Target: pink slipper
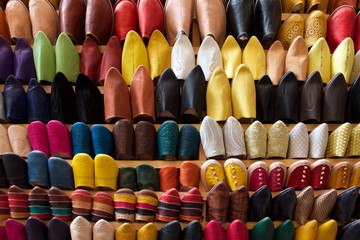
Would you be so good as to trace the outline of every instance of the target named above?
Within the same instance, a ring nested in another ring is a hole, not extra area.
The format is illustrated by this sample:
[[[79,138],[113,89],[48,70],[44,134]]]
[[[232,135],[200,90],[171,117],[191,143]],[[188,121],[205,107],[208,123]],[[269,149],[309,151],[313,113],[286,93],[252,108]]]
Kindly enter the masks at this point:
[[[28,127],[27,131],[29,140],[33,150],[38,150],[42,152],[50,158],[49,143],[47,129],[45,124],[40,121],[32,121],[28,126]]]
[[[63,158],[72,158],[71,144],[71,140],[70,133],[68,129],[64,124],[59,121],[55,120],[52,120],[48,122],[47,126],[47,130],[50,148],[50,152],[51,156]]]

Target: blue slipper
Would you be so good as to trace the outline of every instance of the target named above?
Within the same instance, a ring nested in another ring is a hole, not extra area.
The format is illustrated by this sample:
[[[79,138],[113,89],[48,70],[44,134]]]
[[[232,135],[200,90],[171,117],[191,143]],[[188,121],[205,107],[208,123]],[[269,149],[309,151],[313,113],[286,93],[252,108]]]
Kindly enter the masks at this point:
[[[199,159],[198,152],[199,154],[200,136],[199,131],[193,126],[188,124],[184,124],[180,131],[178,147],[178,159],[181,160],[194,160]]]
[[[93,125],[91,130],[92,136],[93,145],[95,156],[98,154],[106,154],[110,156],[113,156],[114,146],[114,142],[113,135],[107,127],[100,125],[96,124],[94,125]]]
[[[55,157],[50,157],[48,161],[48,165],[50,180],[51,186],[57,187],[61,189],[65,189],[72,190],[74,189],[74,183],[72,167],[70,165],[67,161],[61,158]]]
[[[73,124],[71,129],[72,143],[72,148],[73,154],[74,156],[79,153],[86,153],[94,158],[93,154],[91,132],[87,125],[85,123],[81,122],[76,122],[78,123]]]
[[[26,222],[25,227],[27,238],[29,240],[46,240],[48,239],[47,234],[48,236],[48,228],[45,223],[38,219],[33,217],[29,217]]]
[[[29,183],[33,186],[38,186],[48,188],[50,184],[49,182],[48,163],[48,158],[43,152],[36,150],[32,151],[28,154],[28,177]]]

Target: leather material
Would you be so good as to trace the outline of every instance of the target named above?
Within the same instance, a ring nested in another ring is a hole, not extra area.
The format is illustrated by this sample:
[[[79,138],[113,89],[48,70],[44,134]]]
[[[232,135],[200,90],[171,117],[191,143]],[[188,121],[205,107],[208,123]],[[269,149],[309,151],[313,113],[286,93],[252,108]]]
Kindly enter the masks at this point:
[[[281,120],[277,120],[269,129],[268,132],[267,145],[267,149],[266,158],[286,158],[287,154],[288,147],[289,137],[288,131],[286,126]]]
[[[30,15],[28,9],[24,3],[20,0],[12,0],[7,3],[5,11],[6,19],[9,26],[10,33],[12,41],[15,42],[18,38],[22,37],[27,40],[30,44],[33,42],[33,38],[32,31]]]
[[[226,121],[223,127],[224,145],[225,143],[226,154],[227,158],[232,158],[245,159],[246,155],[246,150],[244,136],[244,131],[239,121],[233,117],[229,117]],[[245,171],[246,173],[246,168]]]
[[[325,239],[329,239],[334,240],[336,239],[338,229],[338,225],[336,221],[334,220],[328,220],[319,226],[315,240]]]
[[[331,13],[338,8],[345,5],[348,5],[356,9],[356,5],[357,1],[355,0],[339,0],[337,1],[333,0],[329,0],[328,7],[329,12]]]
[[[274,239],[275,231],[273,222],[270,218],[266,217],[267,218],[264,218],[255,225],[250,232],[250,239],[253,240],[272,240]]]
[[[220,183],[225,183],[226,181],[225,171],[224,171],[223,167],[218,161],[213,159],[208,159],[205,163],[201,165],[200,176],[201,174],[201,180],[207,191],[209,191],[216,185]],[[227,215],[227,210],[226,213]]]
[[[238,197],[235,195],[239,195],[239,191],[238,188],[246,185],[247,177],[247,172],[246,167],[241,160],[234,158],[229,158],[225,161],[224,166],[224,168],[227,181],[227,183],[231,191],[233,191],[234,198],[236,199]],[[230,209],[235,210],[235,209],[232,205]]]
[[[191,0],[180,1],[172,0],[168,0],[165,4],[165,15],[166,33],[168,41],[170,46],[174,45],[176,38],[180,32],[184,33],[186,36],[190,36],[190,30],[192,22],[193,4]]]
[[[249,190],[252,191],[256,191],[267,184],[268,177],[268,167],[266,163],[267,162],[261,161],[257,161],[259,162],[255,162],[249,166],[248,171]]]
[[[90,222],[83,217],[82,216],[78,216],[71,222],[69,228],[70,226],[71,239],[73,240],[77,239],[78,240],[92,239],[92,226]]]
[[[271,214],[271,219],[274,220],[278,220],[285,221],[288,219],[293,219],[297,202],[296,194],[294,188],[287,188],[274,197],[272,201]]]
[[[300,123],[296,124],[293,129],[289,132],[289,145],[287,158],[307,158],[308,154],[309,146],[309,140],[308,131],[306,126],[304,123],[300,122]]]
[[[355,51],[358,52],[360,49],[360,29],[359,31],[360,25],[360,14],[358,13],[356,17],[355,29],[354,36],[353,40],[354,40],[355,47]],[[360,5],[358,2],[358,9],[360,9]]]
[[[343,157],[345,156],[347,147],[351,136],[352,128],[351,124],[349,123],[344,123],[335,129],[329,136],[327,148],[326,152],[326,156],[327,158],[336,157]]]
[[[162,226],[158,233],[158,240],[165,240],[169,239],[180,240],[181,238],[181,232],[182,232],[180,224],[177,220],[175,220],[170,222],[169,222]]]
[[[115,146],[115,158],[118,159],[130,159],[130,160],[134,159],[134,129],[131,123],[128,119],[121,119],[123,120],[118,120],[115,124],[113,129],[113,133]]]
[[[177,38],[171,52],[171,67],[173,70],[175,74],[178,79],[185,79],[191,71],[195,66],[195,55],[193,47],[188,37],[184,34],[180,34]]]
[[[281,191],[283,188],[285,183],[286,173],[287,170],[285,166],[282,162],[273,162],[269,167],[268,181],[267,185],[268,185],[271,191]]]
[[[312,187],[310,186],[306,186],[297,196],[297,202],[294,215],[294,220],[300,224],[303,225],[306,223],[311,213],[314,201],[314,191]]]
[[[204,73],[206,81],[208,81],[216,69],[223,66],[221,52],[219,47],[215,40],[212,36],[205,36],[202,42],[198,51],[197,60],[197,64],[200,65]]]
[[[225,25],[226,27],[226,13],[225,8],[221,0],[212,0],[207,2],[196,0],[195,3],[195,9],[200,32],[201,39],[204,39],[208,35],[212,35],[218,44],[222,46],[225,40],[226,30]]]
[[[59,32],[59,17],[55,9],[51,3],[47,0],[29,0],[29,10],[32,28],[32,31],[34,38],[38,31],[43,31],[49,39],[52,44],[54,45],[58,36]]]
[[[160,190],[164,192],[165,192],[173,188],[176,189],[178,188],[178,183],[179,185],[178,178],[178,171],[176,167],[174,166],[164,166],[159,170],[159,174]],[[170,219],[167,217],[169,216],[160,216],[161,220],[168,222]]]
[[[248,220],[251,221],[259,221],[264,218],[270,216],[271,210],[272,201],[272,197],[271,192],[268,186],[263,186],[253,193],[253,194],[250,198],[249,207]]]
[[[121,66],[122,74],[127,85],[130,85],[137,69],[141,64],[149,71],[149,62],[148,57],[147,50],[140,36],[134,31],[130,31],[126,36],[123,48]]]
[[[352,123],[356,123],[360,122],[360,111],[357,110],[360,108],[360,81],[360,75],[357,76],[357,77],[350,87],[347,97],[346,114],[345,120]]]
[[[293,240],[295,236],[295,227],[293,222],[289,219],[288,219],[280,225],[275,229],[275,233],[274,240]]]
[[[46,224],[37,218],[33,217],[29,217],[26,222],[25,227],[27,238],[29,240],[44,240],[48,239],[47,235],[48,231],[48,228]]]
[[[329,135],[328,131],[328,126],[325,122],[316,127],[309,135],[309,152],[308,157],[311,158],[323,158],[325,154],[328,140],[328,135]]]
[[[2,92],[0,95],[0,123],[6,123],[7,121],[5,114],[5,106],[3,94]]]
[[[6,17],[4,12],[5,6],[1,6],[0,9],[0,35],[2,35],[4,39],[5,39],[8,44],[11,44],[11,39],[9,27],[7,22]]]
[[[270,78],[268,75],[265,75],[257,82],[256,87],[256,119],[260,121],[261,122],[267,122],[272,123],[274,122],[275,114],[275,107],[276,91]]]
[[[348,143],[346,154],[347,157],[356,157],[360,155],[359,147],[358,147],[357,143],[359,140],[360,134],[359,136],[360,125],[358,124],[352,129],[349,142]],[[353,172],[351,176],[351,181],[350,186],[360,186],[358,183],[360,180],[356,173],[360,173],[359,170],[360,168],[357,167],[360,166],[356,164],[355,163]]]
[[[56,72],[62,72],[71,83],[75,83],[76,81],[77,76],[80,71],[80,58],[78,53],[75,47],[68,36],[68,35],[63,32],[59,36],[56,42],[55,53],[56,51]]]
[[[121,71],[121,64],[122,48],[121,44],[119,40],[116,36],[112,36],[107,43],[106,47],[103,53],[100,68],[99,76],[99,80],[98,84],[103,85],[104,85],[105,78],[110,68],[114,67],[115,68],[119,71]]]
[[[43,123],[39,121],[33,121],[35,122],[31,122],[28,126],[27,133],[31,146],[33,150],[38,150],[45,154],[48,157],[50,157],[49,144],[46,125]],[[5,146],[5,141],[3,141]]]
[[[55,52],[52,44],[49,39],[43,31],[39,31],[35,37],[33,48],[33,55],[37,78],[40,83],[45,84],[50,84],[53,80],[56,73],[56,63]]]
[[[5,83],[4,88],[4,97],[6,117],[9,122],[12,123],[26,123],[27,121],[27,107],[26,100],[27,97],[24,89],[20,82],[13,76],[9,76]]]
[[[115,234],[117,239],[131,240],[136,239],[136,232],[135,228],[134,228],[128,223],[123,223],[116,229]]]
[[[9,184],[9,186],[15,185],[20,188],[31,188],[31,186],[28,182],[27,163],[22,157],[14,153],[10,152],[9,152],[7,153],[6,153],[2,156],[3,160],[3,164],[7,180]]]
[[[200,222],[195,220],[196,221],[192,221],[189,223],[184,227],[182,235],[183,235],[183,240],[202,240],[203,238],[203,231],[202,226]]]
[[[112,34],[114,23],[114,15],[112,5],[110,0],[89,0],[86,4],[85,28],[85,34],[91,36],[95,38],[98,44],[103,45],[107,43],[110,38]]]
[[[248,230],[246,225],[242,221],[238,220],[233,220],[235,221],[232,221],[227,229],[226,234],[226,238],[229,239],[237,239],[237,238],[245,240],[249,240],[249,230]]]
[[[254,80],[259,80],[264,74],[265,76],[266,68],[266,61],[265,52],[261,44],[256,36],[252,36],[243,51],[242,59],[242,63],[248,66],[253,76]]]
[[[140,121],[144,121],[155,122],[155,108],[154,87],[153,82],[147,69],[143,66],[139,66],[134,74],[130,88],[130,95],[132,112],[133,122],[136,123]]]
[[[278,85],[282,76],[284,75],[285,71],[285,61],[286,53],[284,48],[281,42],[277,40],[270,47],[267,53],[266,58],[266,73],[269,77],[271,80],[273,85]]]
[[[282,78],[279,84],[276,95],[275,114],[275,120],[281,120],[285,122],[298,122],[299,96],[299,91],[297,79],[293,72],[287,72]]]
[[[200,135],[203,148],[207,159],[224,159],[225,155],[225,146],[223,140],[223,132],[221,128],[217,122],[215,120],[208,116],[206,116],[203,120],[201,125],[200,128]]]
[[[357,187],[351,187],[338,195],[336,199],[336,202],[331,215],[332,219],[333,219],[339,222],[339,224],[344,225],[348,224],[351,220],[352,214],[355,208],[356,202],[359,192],[359,188]]]
[[[333,53],[331,59],[331,76],[334,77],[337,73],[341,73],[344,75],[346,83],[349,84],[351,83],[351,79],[352,67],[354,63],[354,47],[353,40],[350,38],[346,38],[339,44]]]
[[[330,50],[325,39],[323,38],[319,38],[314,44],[311,48],[308,53],[308,69],[307,73],[308,77],[315,71],[319,72],[321,76],[322,82],[326,84],[330,81],[331,75],[331,57]]]
[[[304,20],[301,15],[297,14],[291,14],[282,24],[279,30],[278,37],[278,39],[282,44],[287,51],[297,36],[304,36],[305,21]]]
[[[137,7],[138,14],[139,28],[140,36],[145,40],[149,39],[152,32],[156,30],[163,32],[165,23],[164,24],[165,19],[163,6],[159,0],[138,0]]]
[[[23,224],[15,220],[11,219],[7,219],[4,223],[5,228],[7,237],[10,239],[25,240],[27,240],[27,237],[25,227]]]
[[[145,121],[141,121],[136,125],[135,132],[135,157],[136,159],[145,160],[149,160],[154,159],[155,155],[156,147],[156,131],[154,125],[149,122]]]
[[[294,73],[298,81],[305,81],[307,76],[308,56],[308,52],[306,44],[304,38],[300,36],[299,36],[294,39],[294,40],[290,46],[286,55],[285,66],[285,72],[286,72],[290,71]]]
[[[231,84],[231,95],[232,99],[231,99],[233,111],[233,114],[236,119],[249,118],[256,118],[256,93],[254,81],[253,77],[249,68],[246,65],[242,64],[236,69],[234,77]]]
[[[225,240],[226,238],[226,234],[224,229],[221,224],[218,221],[214,220],[209,221],[204,228],[204,240]]]
[[[332,54],[336,48],[344,39],[348,37],[353,38],[354,34],[356,14],[354,7],[344,5],[338,8],[334,11],[331,14],[328,18],[327,23],[327,34],[326,39],[330,49]]]
[[[100,81],[99,80],[99,72],[102,59],[102,55],[101,54],[98,46],[96,42],[93,38],[88,36],[83,43],[81,50],[80,57],[80,72],[84,74],[91,79],[96,82]]]
[[[74,179],[74,184],[75,188],[79,188],[91,190],[94,189],[94,162],[92,158],[87,154],[85,153],[78,153],[73,157],[72,166],[73,173]]]
[[[324,89],[323,98],[322,121],[325,122],[344,122],[345,116],[346,107],[347,93],[347,86],[345,81],[344,74],[338,73],[333,77]]]
[[[198,65],[193,68],[185,79],[183,86],[182,94],[181,98],[180,115],[180,121],[183,123],[199,123],[201,118],[202,112],[205,107],[206,97],[206,83],[204,74],[200,66]]]
[[[337,196],[336,191],[335,189],[330,189],[315,198],[313,207],[312,212],[310,215],[309,220],[315,219],[319,222],[323,222],[327,219],[329,218],[335,204]]]
[[[146,238],[150,240],[156,240],[158,235],[158,231],[154,223],[147,223],[147,224],[140,228],[137,233],[137,239],[146,239]]]
[[[304,7],[304,1],[302,0],[290,0],[286,1],[282,1],[282,8],[284,13],[297,13],[301,12],[301,11]]]
[[[176,153],[178,142],[179,135],[179,131],[177,123],[173,121],[169,120],[162,123],[159,128],[157,134],[157,135],[158,157],[163,160],[176,160]]]
[[[120,41],[124,41],[128,32],[131,31],[135,31],[139,28],[138,27],[137,8],[135,2],[130,0],[117,0],[114,6],[114,35],[118,37]]]
[[[49,221],[48,228],[48,240],[69,240],[71,239],[70,230],[68,224],[62,221],[61,219],[57,218],[53,218]]]
[[[310,221],[309,221],[303,225],[298,227],[295,232],[295,240],[296,240],[315,239],[317,234],[318,226],[318,221],[314,220]]]
[[[59,72],[55,75],[51,88],[51,98],[50,102],[51,106],[51,119],[58,120],[64,123],[73,123],[77,121],[77,116],[76,97],[75,93],[71,86],[69,82],[63,73]]]
[[[119,169],[114,159],[110,156],[106,154],[97,154],[94,159],[94,167],[95,185],[95,189],[98,190],[108,190],[115,191],[117,188],[117,182]],[[92,131],[94,131],[94,127],[93,126]]]
[[[206,208],[206,221],[217,220],[220,224],[225,223],[226,219],[227,219],[228,211],[230,196],[229,191],[225,183],[221,182],[219,182],[213,187],[212,187],[207,196],[206,203],[207,201]]]
[[[328,183],[328,187],[330,188],[339,189],[345,189],[349,187],[350,179],[353,168],[354,167],[350,163],[345,161],[346,162],[340,162],[333,166]]]
[[[75,45],[83,44],[85,37],[85,30],[84,32],[85,27],[86,5],[86,1],[82,0],[64,0],[60,2],[59,11],[59,18],[60,32],[64,32],[68,35]]]
[[[254,19],[254,1],[238,0],[230,0],[226,6],[227,28],[227,34],[232,35],[236,39],[239,44],[241,48],[244,48],[253,33],[252,27]]]
[[[360,74],[360,51],[358,50],[355,55],[354,57],[354,61],[352,69],[351,78],[350,80],[352,84],[355,80],[357,76],[358,77]]]
[[[114,239],[115,235],[114,228],[111,223],[103,219],[100,219],[94,224],[93,229],[93,238],[96,239]]]
[[[47,125],[48,134],[49,140],[50,152],[51,156],[57,157],[70,158],[72,157],[71,144],[71,140],[69,131],[65,125],[61,122],[56,120],[51,120]]]
[[[208,83],[206,91],[206,97],[207,115],[212,118],[216,121],[225,121],[228,117],[232,116],[231,92],[230,84],[225,72],[222,68],[217,68],[214,72]]]
[[[87,123],[102,123],[104,120],[104,103],[103,96],[98,88],[92,80],[83,74],[79,73],[77,77],[75,88],[76,99],[76,103],[78,112],[79,121]]]
[[[360,220],[353,221],[355,222],[350,223],[341,229],[340,233],[339,234],[339,239],[342,240],[356,240],[358,237],[360,233],[360,227],[359,229],[360,224]]]
[[[144,164],[138,164],[136,167],[137,180],[138,184],[139,190],[145,189],[149,189],[155,191],[159,191],[160,188],[158,175],[156,169],[150,165]]]
[[[167,68],[161,75],[156,86],[155,94],[155,98],[157,122],[161,123],[167,120],[172,120],[177,121],[179,114],[178,114],[180,99],[180,88],[178,82],[178,80],[175,75],[171,68]]]
[[[9,44],[6,39],[2,36],[0,36],[0,60],[2,63],[0,66],[0,82],[3,83],[5,82],[9,75],[14,75],[13,68],[13,52]]]
[[[200,167],[196,164],[191,161],[184,161],[180,164],[179,183],[179,189],[182,191],[188,191],[193,188],[199,188],[200,172]]]
[[[105,121],[109,123],[113,123],[120,119],[126,119],[130,120],[132,119],[130,98],[130,94],[126,83],[119,71],[115,68],[111,68],[105,78],[104,87],[104,103]],[[122,102],[120,107],[119,102]]]
[[[162,33],[158,30],[155,30],[151,35],[151,36],[148,43],[147,50],[149,59],[150,71],[151,78],[154,80],[160,76],[165,69],[170,67],[171,63],[171,50],[169,45],[166,39]]]
[[[318,71],[314,71],[313,73],[309,75],[302,88],[300,92],[300,113],[299,111],[300,116],[299,121],[313,121],[320,122],[321,120],[322,102],[323,84],[321,76]]]
[[[267,131],[266,130],[262,123],[258,121],[254,121],[245,132],[245,138],[247,157],[248,158],[250,159],[265,158],[266,150]]]
[[[224,69],[228,78],[231,79],[234,77],[234,74],[237,67],[241,64],[242,58],[242,51],[239,45],[233,36],[229,35],[226,39],[222,47],[221,46],[221,51],[223,66]]]
[[[93,144],[94,154],[95,156],[99,154],[105,154],[113,157],[114,145],[113,135],[111,131],[103,125],[98,124],[94,124],[91,129],[92,140]]]
[[[256,35],[265,49],[269,49],[269,48],[275,39],[281,24],[281,10],[282,8],[280,0],[258,0],[255,5],[255,29]]]
[[[75,155],[79,153],[85,153],[91,156],[93,156],[94,155],[93,150],[91,134],[91,132],[89,128],[85,123],[81,122],[77,122],[72,125],[71,129],[72,149],[73,155]]]
[[[330,161],[324,159],[314,162],[311,166],[311,183],[310,181],[311,186],[315,189],[320,189],[325,188],[330,175],[331,168],[331,164]]]
[[[40,121],[44,123],[46,123],[51,120],[50,119],[50,106],[47,95],[45,91],[38,81],[35,79],[31,79],[27,90],[27,107],[28,123],[35,121]]]
[[[287,187],[291,187],[297,189],[302,189],[310,185],[311,177],[311,165],[309,161],[307,160],[299,160],[295,162],[288,168],[288,169],[286,181],[285,186]]]
[[[322,38],[326,38],[327,27],[327,23],[326,21],[327,19],[326,14],[319,10],[316,10],[311,12],[308,18],[305,22],[305,29],[304,36],[306,44],[308,48],[313,46],[313,45],[318,39]]]
[[[241,221],[246,224],[247,219],[249,199],[249,194],[246,187],[245,186],[241,186],[237,188],[233,190],[234,191],[230,193],[230,201],[229,216],[229,220],[232,222]],[[242,232],[241,235],[245,234],[245,232]],[[237,224],[235,223],[235,225],[239,225]]]
[[[27,157],[28,154],[31,150],[31,146],[27,136],[27,129],[19,125],[11,125],[8,129],[8,131],[9,141],[13,152],[18,155],[23,157]]]
[[[118,173],[118,187],[121,188],[128,188],[134,191],[138,191],[137,180],[136,169],[132,167],[122,167],[119,169],[120,173],[119,175]]]
[[[16,78],[23,84],[28,84],[31,78],[36,78],[36,72],[35,68],[33,55],[33,51],[31,47],[27,41],[23,38],[21,37],[17,39],[16,45],[14,51],[14,73]]]

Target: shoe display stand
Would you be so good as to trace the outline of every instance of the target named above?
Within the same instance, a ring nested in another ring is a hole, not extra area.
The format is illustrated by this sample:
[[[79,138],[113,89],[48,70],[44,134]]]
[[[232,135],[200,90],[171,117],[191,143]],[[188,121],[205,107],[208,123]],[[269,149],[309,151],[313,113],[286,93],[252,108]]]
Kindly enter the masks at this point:
[[[141,163],[149,164],[157,170],[166,166],[175,166],[178,170],[183,161],[179,160],[172,161],[158,160],[116,160],[116,163],[119,168],[127,166],[134,167]],[[200,222],[204,227],[206,224],[206,203],[207,191],[200,181],[199,188],[204,199],[203,216]],[[300,159],[262,159],[261,161],[266,162],[268,166],[274,162],[282,162],[287,167]],[[353,165],[358,162],[360,158],[334,158],[329,160],[332,166],[341,161],[346,161]],[[200,166],[207,160],[201,144],[200,146],[198,160],[193,160],[192,162]],[[137,231],[148,222],[132,222],[131,224]],[[261,160],[252,160],[244,159],[243,162],[247,168],[253,163]],[[127,221],[122,221],[120,222],[115,220],[111,222],[115,230],[122,224]],[[341,124],[329,124],[329,133],[336,129]],[[320,124],[307,124],[307,128],[309,132]],[[323,189],[321,190],[315,190],[315,197],[322,194],[329,189]],[[154,223],[158,230],[166,223],[157,221]],[[248,229],[252,229],[257,222],[247,222],[246,225]],[[111,132],[114,125],[110,124],[104,124],[103,126],[107,127]],[[288,132],[296,125],[294,124],[287,124]],[[274,221],[274,226],[276,227],[283,223],[282,221]],[[268,131],[272,124],[263,124],[267,131]],[[244,131],[251,125],[246,123],[247,124],[242,124]],[[72,192],[71,190],[63,190],[69,197]],[[26,219],[15,219],[25,225]],[[201,124],[192,124],[200,131]],[[189,222],[180,222],[183,229]],[[164,192],[155,192],[159,198]],[[225,230],[231,222],[227,222],[224,224]],[[307,159],[311,163],[319,159]],[[338,189],[337,194],[342,192],[346,189]],[[154,124],[157,131],[160,125],[161,124]],[[28,124],[19,124],[27,129]],[[107,191],[112,196],[116,191]],[[273,197],[281,192],[272,192]],[[72,125],[70,124],[66,124],[70,132],[70,130]],[[25,192],[29,193],[32,189],[24,189]],[[226,159],[218,161],[223,165]],[[185,192],[180,192],[180,197],[184,196]],[[90,193],[93,195],[98,191],[94,190]],[[300,225],[294,221],[295,228]],[[70,159],[65,159],[71,164],[72,160]],[[249,191],[250,198],[254,192]],[[5,127],[9,127],[11,124],[4,124]],[[0,189],[7,193],[8,189]],[[0,225],[3,225],[4,221],[0,221]],[[179,130],[183,125],[179,124]],[[351,126],[355,127],[356,123]],[[299,193],[300,189],[295,192]],[[91,124],[87,126],[91,128]],[[95,222],[91,223],[95,225]]]
[[[149,164],[158,170],[163,167],[168,166],[175,166],[178,170],[182,161],[178,160],[174,161],[154,160],[117,160],[116,162],[118,167],[123,167],[127,166],[134,167],[141,163]],[[196,21],[193,22],[192,27],[191,39],[194,49],[195,54],[197,54],[200,44],[200,36],[198,26]],[[299,159],[266,159],[261,161],[266,162],[268,166],[274,162],[282,162],[287,168]],[[200,181],[199,187],[204,200],[203,217],[201,221],[202,225],[206,226],[206,199],[207,193],[202,183]],[[333,167],[337,162],[346,161],[353,165],[360,161],[360,158],[335,158],[333,159],[328,159]],[[207,160],[201,144],[200,146],[198,159],[191,161],[200,166]],[[137,230],[146,224],[146,222],[134,222],[130,224]],[[309,133],[320,124],[306,124]],[[250,160],[247,159],[242,162],[248,167],[253,163],[260,160]],[[116,230],[119,226],[126,221],[119,222],[114,220],[111,223]],[[329,132],[331,132],[342,124],[329,124]],[[257,222],[247,222],[246,225],[249,230],[254,227]],[[158,230],[166,223],[158,221],[154,223]],[[51,92],[51,85],[44,85],[43,87],[47,94]],[[315,197],[325,192],[327,189],[322,190],[315,190]],[[112,132],[114,125],[110,124],[102,124]],[[286,19],[292,14],[284,13],[282,15],[282,20]],[[289,132],[296,124],[286,124]],[[251,125],[247,123],[242,125],[244,131]],[[263,124],[267,131],[268,131],[272,124]],[[279,221],[274,221],[275,228],[283,222]],[[80,54],[82,46],[78,45],[77,44],[76,49]],[[100,52],[104,53],[105,46],[99,46]],[[201,124],[192,124],[200,131]],[[25,224],[26,219],[15,219],[24,224]],[[306,21],[308,14],[300,14]],[[188,222],[180,222],[183,229]],[[164,192],[156,192],[159,198]],[[0,84],[0,91],[3,91],[4,85]],[[338,195],[346,189],[337,190]],[[272,192],[273,197],[277,195],[280,192]],[[103,93],[103,87],[99,86],[100,93]],[[230,223],[228,222],[224,224],[225,230]],[[156,131],[159,128],[160,124],[155,124]],[[307,159],[312,163],[318,159]],[[223,165],[226,159],[218,161]],[[72,192],[67,190],[65,192],[70,196]],[[186,192],[180,192],[180,196],[183,197]],[[28,124],[19,124],[27,128]],[[69,131],[71,130],[71,125],[67,124]],[[30,192],[31,189],[24,189],[25,192]],[[65,159],[71,164],[72,160],[70,159]],[[114,192],[109,191],[110,196],[114,194]],[[300,225],[294,221],[295,227]],[[24,84],[25,91],[27,91],[27,86]],[[7,128],[11,124],[4,124]],[[3,225],[4,221],[0,221],[0,225]],[[179,130],[183,125],[179,124]],[[6,192],[9,189],[1,189]],[[89,191],[93,194],[97,191],[93,191]],[[253,192],[249,192],[250,196],[254,193]],[[92,125],[88,125],[90,129]],[[357,124],[353,124],[354,127]]]

